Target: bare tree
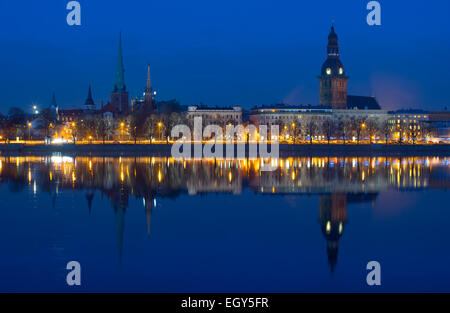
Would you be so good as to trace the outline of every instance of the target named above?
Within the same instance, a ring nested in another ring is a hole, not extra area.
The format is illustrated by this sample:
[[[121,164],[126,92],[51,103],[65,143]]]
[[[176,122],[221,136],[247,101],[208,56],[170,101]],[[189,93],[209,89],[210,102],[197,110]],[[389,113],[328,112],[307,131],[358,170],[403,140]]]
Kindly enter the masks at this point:
[[[79,135],[79,131],[80,125],[75,122],[72,122],[70,125],[71,133],[73,141],[74,145],[75,144],[77,139]]]
[[[352,119],[352,130],[355,134],[357,139],[357,144],[361,143],[360,142],[361,136],[363,136],[364,131],[366,127],[365,120],[364,118],[355,118],[357,119]]]
[[[388,144],[388,140],[390,139],[392,132],[392,126],[389,122],[389,120],[384,120],[379,126],[379,130],[381,134],[383,134],[385,141],[386,144]]]
[[[334,135],[336,131],[336,126],[334,121],[329,118],[322,123],[322,129],[326,138],[327,138],[327,143],[330,144],[330,141],[331,139]]]
[[[169,117],[168,119],[167,136],[167,142],[169,142],[169,137],[171,134],[171,130],[176,126],[182,123],[183,123],[183,119],[179,112],[172,112]]]
[[[281,119],[277,119],[270,124],[274,125],[278,125],[279,129],[279,135],[282,135],[284,131],[285,124],[284,123]],[[272,140],[272,129],[269,125],[268,130],[270,134],[269,137],[270,140]]]
[[[351,121],[347,119],[340,120],[337,126],[337,130],[338,136],[341,136],[343,140],[343,144],[345,145],[346,143],[346,139],[351,135],[352,131],[352,126]]]
[[[379,129],[378,124],[374,119],[368,119],[365,123],[366,127],[365,128],[367,133],[369,137],[369,144],[372,144],[372,138],[374,138],[377,134]]]
[[[132,114],[127,117],[127,122],[129,126],[129,133],[134,140],[134,144],[136,144],[139,131],[139,120],[137,115],[133,114]]]
[[[5,143],[9,143],[10,138],[12,138],[16,133],[16,127],[9,119],[5,119],[1,121],[0,120],[1,135]]]
[[[88,115],[81,120],[79,124],[78,133],[81,137],[85,139],[87,138],[91,140],[92,136],[96,135],[96,117],[91,115]]]
[[[436,135],[436,129],[431,126],[432,125],[426,122],[422,122],[420,123],[419,124],[421,129],[422,135],[423,138],[425,139],[434,135],[435,133]]]
[[[158,133],[158,119],[156,115],[155,114],[151,114],[153,115],[148,116],[145,122],[144,127],[144,131],[147,137],[149,138],[151,144],[153,141],[154,136]]]
[[[103,144],[105,144],[106,137],[107,138],[108,138],[112,135],[113,129],[111,122],[106,118],[99,116],[96,121],[96,132],[98,136],[102,139]]]
[[[313,136],[315,136],[317,132],[318,128],[317,122],[315,118],[312,118],[306,123],[305,128],[305,132],[310,138],[310,144],[312,144],[313,140]]]
[[[296,144],[296,139],[301,136],[302,132],[302,128],[300,123],[298,121],[297,123],[293,122],[291,125],[291,134],[293,138],[293,143]]]

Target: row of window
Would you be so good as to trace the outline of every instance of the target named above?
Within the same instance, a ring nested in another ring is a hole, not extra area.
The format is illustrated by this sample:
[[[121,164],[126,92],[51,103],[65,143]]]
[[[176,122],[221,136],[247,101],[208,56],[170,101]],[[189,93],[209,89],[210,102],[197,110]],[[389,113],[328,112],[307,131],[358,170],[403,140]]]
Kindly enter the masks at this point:
[[[407,118],[412,119],[410,118],[423,119],[428,119],[428,116],[426,115],[413,115],[415,116],[407,115],[398,115],[395,117],[400,118]]]
[[[238,115],[217,115],[203,114],[199,114],[193,115],[195,114],[191,114],[187,116],[189,117],[188,118],[192,119],[195,117],[201,117],[205,119],[210,118],[208,119],[225,118],[231,118],[238,119],[241,117]]]

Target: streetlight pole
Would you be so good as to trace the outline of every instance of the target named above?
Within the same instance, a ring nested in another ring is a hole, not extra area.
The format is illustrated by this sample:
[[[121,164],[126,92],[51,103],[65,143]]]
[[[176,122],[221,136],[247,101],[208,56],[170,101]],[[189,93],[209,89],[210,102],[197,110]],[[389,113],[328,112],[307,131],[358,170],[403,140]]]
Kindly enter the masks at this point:
[[[120,140],[123,140],[123,132],[124,124],[122,121],[120,125],[121,129]]]
[[[28,126],[28,140],[31,141],[31,127],[32,125],[29,121]]]

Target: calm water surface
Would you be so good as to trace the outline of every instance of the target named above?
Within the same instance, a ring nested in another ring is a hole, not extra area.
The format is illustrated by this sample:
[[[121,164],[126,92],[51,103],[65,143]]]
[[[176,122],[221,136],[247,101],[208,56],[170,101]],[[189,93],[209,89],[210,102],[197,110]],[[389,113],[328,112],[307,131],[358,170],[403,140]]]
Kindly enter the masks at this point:
[[[0,156],[0,291],[138,291],[161,292],[283,292],[324,291],[450,291],[450,158],[424,157],[392,157],[386,158],[354,157],[295,157],[276,160],[280,168],[274,172],[261,172],[259,160],[222,161],[218,160],[184,161],[155,157],[74,157],[55,155],[18,157]],[[366,285],[366,264],[373,260],[381,262],[382,286],[374,288]],[[82,270],[82,285],[77,287],[66,286],[66,264],[73,260],[80,262]]]

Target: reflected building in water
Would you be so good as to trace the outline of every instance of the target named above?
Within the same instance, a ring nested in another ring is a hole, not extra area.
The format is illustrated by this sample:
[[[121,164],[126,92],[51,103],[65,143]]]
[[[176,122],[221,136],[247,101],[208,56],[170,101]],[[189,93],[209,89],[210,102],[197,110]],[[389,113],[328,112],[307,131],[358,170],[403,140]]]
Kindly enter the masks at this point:
[[[336,193],[328,195],[323,195],[319,196],[319,219],[322,232],[326,239],[328,262],[332,273],[334,269],[337,263],[339,240],[343,233],[345,223],[347,219],[347,194],[343,193]]]
[[[55,200],[61,191],[68,190],[84,192],[88,211],[96,210],[93,206],[96,193],[109,199],[114,212],[119,256],[122,256],[125,225],[125,216],[131,196],[142,201],[148,236],[150,235],[151,217],[157,198],[176,198],[183,194],[194,195],[213,193],[225,193],[240,196],[245,188],[263,196],[304,195],[315,195],[319,198],[318,205],[320,226],[326,241],[326,249],[331,272],[336,268],[340,240],[343,235],[347,219],[347,205],[358,202],[374,202],[379,192],[391,189],[406,191],[431,188],[436,189],[450,189],[450,158],[415,157],[298,157],[270,160],[278,169],[272,172],[264,172],[260,170],[261,160],[242,159],[233,161],[209,159],[190,161],[161,157],[131,157],[127,158],[97,157],[71,157],[55,155],[42,157],[26,156],[0,156],[0,186],[7,185],[13,193],[29,188],[36,195],[41,192],[51,193]]]

